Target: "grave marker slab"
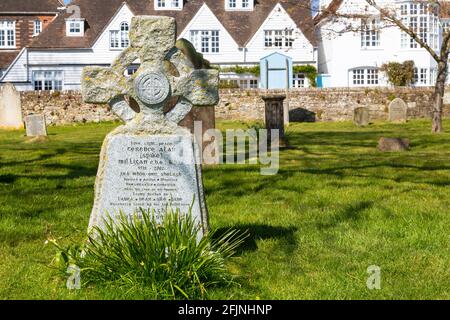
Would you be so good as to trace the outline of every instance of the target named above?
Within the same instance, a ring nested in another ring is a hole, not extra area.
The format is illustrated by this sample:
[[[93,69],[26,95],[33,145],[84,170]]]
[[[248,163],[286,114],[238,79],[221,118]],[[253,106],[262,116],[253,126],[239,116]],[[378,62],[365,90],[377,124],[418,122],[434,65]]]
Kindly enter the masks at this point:
[[[23,121],[22,114],[20,93],[16,89],[12,83],[7,83],[0,87],[0,128],[7,129],[23,129]]]
[[[370,121],[370,113],[368,108],[364,107],[359,107],[354,109],[354,123],[358,126],[362,127],[364,126],[368,126]]]
[[[89,230],[96,226],[102,227],[104,219],[109,215],[114,219],[120,210],[127,215],[133,215],[141,209],[155,211],[157,218],[162,216],[166,211],[167,205],[184,213],[192,207],[192,215],[201,226],[202,234],[208,231],[208,215],[203,190],[200,151],[194,137],[188,129],[182,128],[179,124],[194,107],[210,107],[218,103],[218,70],[197,68],[205,66],[192,58],[200,59],[194,49],[188,54],[182,48],[189,46],[188,42],[176,42],[176,24],[173,18],[165,17],[139,16],[133,18],[130,33],[130,47],[122,52],[110,68],[88,67],[83,70],[82,92],[84,101],[88,103],[109,104],[113,111],[126,123],[107,135],[103,144],[95,188],[95,199],[90,221]],[[123,76],[124,72],[138,58],[142,63],[135,74],[128,78]],[[179,99],[175,107],[165,114],[163,110],[175,99]],[[126,95],[136,101],[138,107],[131,108]]]
[[[26,135],[29,137],[47,136],[47,131],[45,119],[44,115],[38,114],[34,114],[26,117],[25,118]]]
[[[390,103],[389,108],[389,121],[392,122],[401,123],[405,123],[407,120],[407,110],[408,106],[407,105],[402,99],[398,98],[396,98]]]

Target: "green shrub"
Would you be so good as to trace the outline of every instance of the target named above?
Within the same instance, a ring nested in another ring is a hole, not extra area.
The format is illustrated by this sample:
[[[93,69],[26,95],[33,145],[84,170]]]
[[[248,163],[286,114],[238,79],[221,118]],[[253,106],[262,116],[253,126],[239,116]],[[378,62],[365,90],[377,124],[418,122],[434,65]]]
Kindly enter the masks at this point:
[[[109,218],[104,221],[104,229],[96,227],[93,231],[94,237],[90,237],[87,243],[83,246],[71,246],[63,248],[53,241],[58,249],[56,261],[60,270],[65,273],[69,265],[75,265],[81,269],[81,280],[84,287],[92,284],[126,288],[130,291],[142,291],[144,287],[150,298],[159,299],[198,299],[207,297],[207,289],[211,287],[232,284],[233,279],[225,264],[226,260],[233,255],[237,247],[243,243],[245,235],[240,235],[235,231],[231,231],[215,239],[211,232],[198,241],[198,234],[200,227],[190,213],[183,215],[178,211],[169,210],[159,223],[150,211],[141,210],[141,217],[130,218],[121,213],[117,222]]]
[[[388,80],[392,85],[397,86],[407,86],[411,85],[414,81],[414,65],[415,67],[414,61],[406,61],[402,63],[394,62],[387,63],[382,65],[381,70],[387,74]]]
[[[299,66],[294,66],[293,68],[293,72],[294,74],[303,73],[308,79],[311,87],[317,87],[317,81],[316,83],[317,74],[318,76],[317,70],[314,66],[310,65],[303,65]]]

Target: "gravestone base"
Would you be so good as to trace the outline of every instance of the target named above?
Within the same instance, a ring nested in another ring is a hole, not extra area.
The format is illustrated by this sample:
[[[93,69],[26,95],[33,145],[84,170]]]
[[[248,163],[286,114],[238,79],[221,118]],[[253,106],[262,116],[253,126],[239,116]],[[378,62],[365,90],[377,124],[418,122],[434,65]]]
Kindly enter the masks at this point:
[[[102,149],[95,187],[95,201],[90,220],[89,230],[96,226],[103,228],[104,219],[109,215],[115,220],[120,211],[129,216],[140,213],[140,208],[146,211],[153,210],[157,219],[161,218],[169,207],[174,210],[179,209],[182,214],[186,214],[191,207],[192,216],[202,227],[202,235],[209,231],[208,216],[203,190],[201,167],[199,160],[199,151],[189,130],[179,127],[172,123],[163,119],[157,123],[153,121],[151,127],[142,120],[136,119],[128,124],[118,128],[106,137]]]

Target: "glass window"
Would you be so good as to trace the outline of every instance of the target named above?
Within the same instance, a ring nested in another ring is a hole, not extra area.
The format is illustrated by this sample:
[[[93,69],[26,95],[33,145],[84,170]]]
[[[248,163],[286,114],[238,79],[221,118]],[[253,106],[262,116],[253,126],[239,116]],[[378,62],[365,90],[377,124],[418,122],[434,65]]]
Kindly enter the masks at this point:
[[[294,40],[293,35],[293,30],[291,29],[285,29],[281,30],[265,30],[265,38],[264,43],[266,48],[276,47],[277,48],[292,48]]]
[[[293,88],[300,88],[305,87],[305,76],[304,74],[298,73],[299,74],[294,74],[293,79]]]
[[[0,48],[15,48],[16,46],[16,37],[15,22],[13,21],[0,21]]]
[[[362,20],[361,23],[361,46],[362,48],[373,47],[379,47],[380,45],[380,33],[379,28],[380,28],[378,19],[371,19],[367,20]]]
[[[113,49],[123,49],[129,47],[130,42],[129,41],[129,24],[126,22],[122,22],[120,25],[120,30],[114,30],[110,31],[110,48]]]
[[[33,71],[33,82],[34,90],[39,91],[43,90],[50,91],[54,90],[59,91],[63,89],[63,71]]]
[[[352,82],[354,86],[361,86],[365,85],[369,86],[378,85],[379,83],[379,70],[375,68],[360,68],[356,69],[352,69]]]
[[[414,32],[433,49],[438,50],[439,42],[439,23],[438,10],[432,10],[431,4],[423,3],[407,3],[400,6],[400,10],[402,17],[402,23]],[[401,48],[406,49],[413,49],[420,48],[417,42],[406,33],[402,31],[401,40]]]
[[[200,31],[198,30],[194,30],[190,32],[190,40],[196,49],[198,51],[202,53],[220,53],[220,35],[218,30],[204,30]]]
[[[42,21],[38,20],[35,20],[34,22],[34,26],[33,35],[35,36],[39,35],[42,31]]]

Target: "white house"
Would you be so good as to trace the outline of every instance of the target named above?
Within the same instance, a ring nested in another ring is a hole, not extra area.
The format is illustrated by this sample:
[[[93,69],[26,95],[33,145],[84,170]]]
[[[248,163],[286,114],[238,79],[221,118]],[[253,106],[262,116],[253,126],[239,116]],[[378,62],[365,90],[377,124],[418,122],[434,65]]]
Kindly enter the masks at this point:
[[[431,86],[435,84],[437,65],[428,52],[420,46],[404,32],[397,27],[383,25],[376,10],[367,5],[366,1],[354,0],[322,0],[322,6],[333,5],[333,9],[342,14],[352,15],[354,14],[371,15],[370,19],[343,19],[328,17],[323,18],[317,25],[317,29],[319,41],[319,73],[323,74],[324,87],[336,87],[385,86],[389,85],[387,78],[379,69],[384,63],[393,62],[403,62],[409,60],[413,60],[415,64],[415,86]],[[438,11],[430,10],[426,1],[421,2],[404,0],[377,0],[378,4],[396,11],[398,18],[403,20],[407,24],[419,31],[419,35],[433,48],[438,51],[440,42],[440,28]]]
[[[295,0],[185,0],[74,0],[65,14],[60,14],[28,47],[24,48],[4,74],[0,81],[14,83],[19,90],[80,90],[82,69],[87,65],[109,66],[117,55],[129,45],[128,34],[132,16],[137,15],[159,15],[172,16],[177,20],[178,30],[178,37],[190,40],[210,63],[229,69],[237,65],[242,67],[258,65],[261,58],[275,52],[280,52],[292,58],[295,65],[312,65],[317,67],[317,44],[311,12]],[[223,79],[233,81],[238,85],[245,88],[258,88],[258,77],[251,74],[239,74],[235,72],[222,73]],[[302,75],[296,75],[296,86],[308,85]],[[130,66],[128,73],[134,72],[138,66]]]

